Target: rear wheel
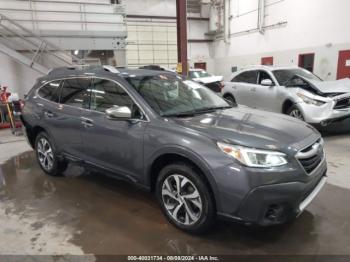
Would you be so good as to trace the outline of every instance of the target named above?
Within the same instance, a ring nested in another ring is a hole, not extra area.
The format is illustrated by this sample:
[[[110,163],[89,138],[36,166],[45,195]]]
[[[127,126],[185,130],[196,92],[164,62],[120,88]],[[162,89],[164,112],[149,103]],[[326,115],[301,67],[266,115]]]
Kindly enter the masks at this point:
[[[62,174],[66,169],[68,165],[67,161],[58,159],[56,153],[55,148],[53,144],[46,133],[42,132],[37,135],[35,143],[35,149],[38,162],[42,170],[47,174],[53,176],[58,176]]]
[[[300,120],[305,121],[305,119],[302,112],[301,111],[296,105],[292,105],[287,111],[287,114],[292,117],[296,118]]]
[[[199,174],[190,166],[186,164],[178,163],[176,164],[172,164],[162,169],[157,180],[156,190],[157,198],[167,219],[175,226],[185,231],[193,233],[199,233],[203,232],[209,228],[214,218],[214,204],[207,185],[203,181]]]

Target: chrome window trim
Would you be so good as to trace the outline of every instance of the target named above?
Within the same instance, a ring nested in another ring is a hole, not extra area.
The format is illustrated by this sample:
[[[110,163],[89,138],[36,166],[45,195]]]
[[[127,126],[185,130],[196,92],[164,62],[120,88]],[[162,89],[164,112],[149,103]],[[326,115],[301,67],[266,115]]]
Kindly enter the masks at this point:
[[[93,80],[93,78],[101,79],[104,80],[111,81],[119,85],[128,95],[131,99],[139,108],[142,112],[146,119],[138,119],[132,118],[127,120],[145,122],[150,122],[150,119],[138,102],[135,101],[135,100],[127,89],[120,83],[114,80],[108,78],[95,76],[70,76],[68,77],[60,78],[44,82],[43,84],[36,89],[34,98],[38,97],[50,103],[61,106],[73,108],[82,110],[90,112],[100,113],[101,114],[106,115],[106,113],[95,110],[87,109],[69,105],[58,103],[52,101],[42,97],[38,94],[39,90],[45,86],[45,85],[55,81],[59,81],[73,79],[89,79]]]

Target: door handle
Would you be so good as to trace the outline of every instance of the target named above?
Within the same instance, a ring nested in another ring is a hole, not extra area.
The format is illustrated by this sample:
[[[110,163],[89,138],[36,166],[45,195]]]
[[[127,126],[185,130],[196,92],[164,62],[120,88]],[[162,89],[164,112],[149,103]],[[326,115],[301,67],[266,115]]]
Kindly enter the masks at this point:
[[[45,111],[44,114],[46,117],[50,118],[54,117],[54,114],[50,111]]]
[[[44,107],[45,106],[41,103],[36,103],[36,105],[40,107]]]
[[[249,90],[255,92],[256,90],[255,86],[254,88],[252,88]]]
[[[84,118],[86,117],[81,117],[81,122],[85,128],[91,127],[95,126],[93,125],[93,121],[92,119]]]

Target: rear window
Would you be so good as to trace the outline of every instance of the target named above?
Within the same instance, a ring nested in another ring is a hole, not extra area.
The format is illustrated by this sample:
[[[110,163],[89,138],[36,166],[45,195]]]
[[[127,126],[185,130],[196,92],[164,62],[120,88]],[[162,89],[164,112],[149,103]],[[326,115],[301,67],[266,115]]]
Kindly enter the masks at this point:
[[[61,84],[61,81],[54,81],[45,85],[39,89],[38,94],[40,97],[54,102],[58,102],[59,98],[59,88]]]
[[[232,82],[240,82],[244,83],[257,84],[258,71],[247,71],[238,75],[232,79]]]

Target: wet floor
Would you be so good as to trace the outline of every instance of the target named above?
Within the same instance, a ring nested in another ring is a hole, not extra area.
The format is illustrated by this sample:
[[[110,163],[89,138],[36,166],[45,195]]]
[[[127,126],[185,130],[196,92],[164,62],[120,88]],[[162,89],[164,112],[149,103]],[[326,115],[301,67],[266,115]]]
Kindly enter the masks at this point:
[[[148,193],[141,191],[127,183],[107,178],[100,174],[86,172],[83,168],[71,166],[64,177],[55,178],[44,175],[36,163],[33,152],[28,152],[11,159],[0,167],[0,222],[2,226],[0,230],[0,253],[29,253],[42,254],[56,252],[75,254],[212,254],[220,255],[229,254],[350,254],[350,190],[334,186],[328,184],[303,214],[293,223],[277,227],[263,228],[254,228],[227,222],[219,221],[211,231],[202,236],[192,236],[177,230],[166,221],[153,197]],[[25,238],[31,239],[29,243],[18,243]]]

